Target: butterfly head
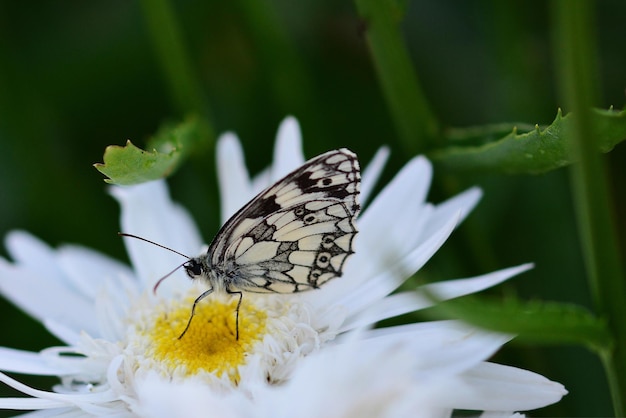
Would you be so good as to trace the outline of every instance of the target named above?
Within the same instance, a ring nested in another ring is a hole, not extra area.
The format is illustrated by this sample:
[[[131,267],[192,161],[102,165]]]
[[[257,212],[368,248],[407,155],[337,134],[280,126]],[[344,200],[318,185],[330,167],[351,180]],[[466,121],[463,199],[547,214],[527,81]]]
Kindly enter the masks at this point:
[[[187,262],[183,266],[187,274],[192,280],[200,277],[204,275],[205,271],[202,261],[198,258],[192,258]]]

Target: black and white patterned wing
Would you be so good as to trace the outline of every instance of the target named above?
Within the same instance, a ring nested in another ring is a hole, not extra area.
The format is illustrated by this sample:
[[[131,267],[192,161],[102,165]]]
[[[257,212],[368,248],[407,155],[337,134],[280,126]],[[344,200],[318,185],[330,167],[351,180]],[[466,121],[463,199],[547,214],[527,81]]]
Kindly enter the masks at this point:
[[[258,195],[232,217],[218,233],[208,252],[212,266],[226,281],[229,289],[256,292],[290,293],[316,288],[332,278],[341,276],[347,258],[353,251],[353,241],[357,232],[355,220],[359,210],[360,169],[356,155],[346,148],[328,152],[312,159]]]

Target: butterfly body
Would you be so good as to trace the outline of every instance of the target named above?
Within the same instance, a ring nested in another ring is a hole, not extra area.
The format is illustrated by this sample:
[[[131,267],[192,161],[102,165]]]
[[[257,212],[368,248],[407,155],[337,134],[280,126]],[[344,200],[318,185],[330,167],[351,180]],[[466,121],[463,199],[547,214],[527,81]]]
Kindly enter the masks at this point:
[[[203,280],[211,287],[195,300],[187,327],[180,337],[187,331],[198,302],[213,292],[239,295],[237,309],[237,337],[238,333],[238,315],[243,292],[262,293],[293,293],[315,289],[332,279],[341,276],[346,260],[353,251],[353,241],[357,231],[354,221],[359,211],[360,169],[356,155],[346,148],[328,152],[312,159],[258,195],[232,216],[220,230],[209,247],[207,253],[191,259],[183,265],[190,278]]]

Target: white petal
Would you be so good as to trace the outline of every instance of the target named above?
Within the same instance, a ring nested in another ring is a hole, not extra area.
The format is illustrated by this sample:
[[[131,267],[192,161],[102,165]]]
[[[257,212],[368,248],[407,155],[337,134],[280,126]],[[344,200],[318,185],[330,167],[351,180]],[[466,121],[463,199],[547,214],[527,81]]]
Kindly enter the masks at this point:
[[[460,213],[460,218],[459,223],[463,221],[468,214],[472,211],[482,196],[482,190],[477,187],[473,187],[459,194],[436,206],[432,219],[426,226],[423,232],[426,237],[434,230],[437,229],[437,219],[442,219],[441,223],[458,213]]]
[[[377,182],[381,175],[390,153],[389,147],[384,146],[379,148],[375,155],[365,168],[362,173],[361,188],[360,197],[362,205],[369,201],[370,196]]]
[[[271,180],[271,167],[267,167],[253,177],[251,182],[252,186],[251,187],[252,191],[248,200],[250,200],[273,184]]]
[[[387,243],[391,247],[390,251],[401,254],[412,248],[423,239],[422,230],[427,217],[422,211],[432,176],[432,168],[428,160],[422,157],[416,157],[406,164],[394,178],[375,198],[359,219],[357,225],[360,231],[357,239],[363,244],[370,246],[374,245],[382,251],[386,251]]]
[[[78,342],[80,335],[80,330],[75,330],[57,321],[48,318],[44,318],[43,324],[48,331],[53,335],[68,345],[72,345]]]
[[[481,191],[476,188],[470,189],[442,204],[434,206],[424,203],[432,172],[430,164],[425,158],[415,158],[403,168],[375,199],[359,219],[357,225],[360,231],[356,243],[357,257],[362,256],[360,263],[366,266],[374,260],[380,260],[382,254],[388,262],[393,262],[394,255],[403,256],[442,227],[449,222],[450,218],[460,215],[459,222],[469,213],[481,196]],[[369,251],[362,251],[364,247],[374,249],[373,253]]]
[[[526,415],[518,413],[514,413],[511,411],[484,411],[480,416],[480,418],[524,418],[525,416]]]
[[[135,412],[141,416],[148,416],[152,418],[168,418],[172,417],[199,418],[209,417],[240,418],[250,416],[254,409],[250,407],[251,401],[240,392],[218,393],[212,390],[201,382],[190,379],[182,383],[173,384],[154,376],[150,376],[137,383],[139,403]],[[245,409],[248,413],[242,413]]]
[[[107,340],[112,341],[116,341],[125,339],[125,334],[128,323],[129,311],[141,295],[143,289],[140,288],[135,277],[122,274],[110,277],[100,289],[95,299],[95,304],[97,316],[97,321],[102,337]],[[181,284],[171,283],[174,286]]]
[[[253,193],[240,142],[236,135],[232,133],[224,133],[218,140],[216,153],[219,185],[220,191],[221,213],[222,224],[224,224],[231,216],[248,202],[253,197]]]
[[[3,347],[0,347],[0,370],[17,373],[37,375],[62,376],[79,371],[51,365],[39,353],[35,353]]]
[[[76,408],[70,408],[65,407],[63,408],[56,408],[35,410],[35,411],[15,416],[15,418],[53,418],[51,417],[60,418],[84,418],[85,413]],[[18,399],[24,399],[23,397]]]
[[[167,187],[164,181],[159,180],[134,186],[122,187],[114,187],[110,189],[111,193],[121,204],[121,224],[123,232],[134,234],[150,240],[190,256],[195,256],[200,252],[202,244],[197,228],[188,212],[170,199]],[[124,243],[137,276],[142,282],[142,288],[151,288],[158,279],[186,260],[179,255],[137,239],[129,238],[124,238]],[[159,291],[167,292],[180,286],[180,281],[185,280],[186,276],[181,268],[169,281],[165,281]]]
[[[362,252],[360,258],[358,251],[347,266],[345,277],[327,284],[326,287],[333,290],[320,295],[323,292],[315,292],[314,294],[319,303],[337,303],[346,307],[350,314],[357,312],[389,294],[394,290],[405,280],[422,267],[447,239],[454,229],[457,223],[457,219],[452,217],[447,224],[443,225],[437,233],[432,235],[420,245],[404,256],[398,259],[393,253],[383,254],[386,249],[379,248],[378,255],[374,249]],[[373,260],[378,262],[378,266],[372,268],[364,257],[369,257],[369,263]],[[366,243],[371,245],[376,243]],[[371,274],[376,274],[372,278]],[[359,262],[354,263],[355,259]]]
[[[8,233],[5,239],[5,244],[8,251],[18,267],[22,270],[27,270],[32,272],[36,276],[41,277],[41,280],[56,282],[60,286],[68,287],[69,282],[58,265],[54,250],[42,241],[26,231],[15,230]]]
[[[403,292],[396,294],[390,295],[380,300],[376,301],[362,311],[351,315],[342,325],[340,329],[341,332],[371,325],[382,320],[418,310],[429,303],[429,300],[416,292]]]
[[[409,358],[407,350],[400,352],[394,349],[362,352],[352,345],[341,345],[304,359],[290,381],[286,382],[280,390],[270,391],[258,401],[263,416],[279,418],[295,417],[305,418],[328,417],[336,418],[361,417],[380,417],[391,416],[387,413],[403,395],[404,389],[410,382],[409,377],[401,361]],[[390,357],[397,361],[389,361]]]
[[[377,227],[387,227],[388,234],[378,230],[378,235],[374,235],[373,229],[366,226],[357,225],[360,231],[356,238],[354,247],[355,253],[347,264],[346,274],[356,274],[371,277],[392,267],[416,249],[423,246],[433,235],[425,236],[421,233],[426,223],[430,220],[433,209],[431,205],[425,205],[414,209],[415,216],[410,217],[410,211],[397,210],[389,214],[389,220],[379,219]],[[402,276],[405,279],[410,276],[411,272],[404,272],[410,274]],[[395,225],[391,219],[395,219],[399,222]],[[406,228],[402,230],[397,225],[402,225]],[[440,223],[437,228],[443,228]],[[456,228],[456,223],[451,228]]]
[[[91,403],[102,403],[111,402],[117,400],[118,396],[111,391],[98,392],[83,394],[64,394],[45,391],[34,389],[0,372],[0,381],[13,388],[25,394],[33,397],[51,401],[57,401],[61,403],[49,407],[58,407],[74,405],[80,405],[81,409],[90,409],[90,406],[95,409],[97,405],[88,405]]]
[[[456,408],[479,410],[510,411],[525,411],[540,408],[557,402],[568,392],[561,384],[552,381],[536,373],[512,367],[490,363],[482,363],[463,374],[461,378],[449,383],[448,391],[455,394],[454,404]],[[441,399],[442,403],[450,404],[451,400]]]
[[[262,415],[279,418],[292,416],[307,417],[327,416],[334,417],[395,417],[399,416],[426,417],[448,417],[454,408],[444,408],[430,401],[427,389],[431,378],[416,382],[416,364],[420,362],[421,352],[415,352],[414,347],[397,340],[393,341],[384,339],[373,345],[371,341],[354,341],[325,349],[317,354],[305,358],[293,377],[278,390],[271,391],[257,401]],[[466,332],[456,336],[458,341],[453,340],[447,344],[452,345],[451,350],[456,350],[455,343],[465,344]],[[460,353],[457,357],[462,361],[466,361]],[[430,349],[440,348],[442,345],[436,345]],[[429,344],[422,344],[425,349]],[[453,398],[453,393],[447,394]]]
[[[304,158],[302,150],[302,142],[300,126],[296,118],[289,116],[282,121],[279,127],[275,144],[273,161],[271,169],[270,183],[272,184],[279,180],[300,166],[304,163]]]
[[[413,360],[404,366],[413,370],[414,375],[423,380],[453,376],[469,370],[492,355],[504,344],[512,338],[507,335],[473,328],[458,321],[432,321],[424,323],[416,323],[370,330],[365,332],[366,339],[358,344],[363,350],[382,349],[381,347],[399,345],[407,347],[414,356]]]
[[[99,288],[100,290],[108,281],[115,280],[120,276],[131,277],[133,276],[132,270],[120,262],[104,255],[84,247],[69,245],[65,245],[58,249],[57,256],[59,260],[59,264],[65,275],[74,286],[77,289],[88,299],[94,300]]]
[[[67,403],[61,401],[33,398],[4,398],[0,398],[0,409],[13,410],[26,410],[49,409],[66,407]]]
[[[270,392],[258,400],[260,412],[271,411],[273,417],[301,416],[306,417],[324,416],[341,417],[361,416],[392,417],[399,416],[438,417],[449,416],[453,409],[492,410],[497,406],[499,411],[527,409],[530,403],[554,403],[564,392],[538,402],[527,400],[522,409],[508,399],[501,403],[497,398],[492,404],[485,400],[489,396],[481,387],[499,384],[510,385],[527,396],[535,396],[536,390],[532,388],[537,382],[524,378],[526,372],[514,369],[509,373],[485,371],[482,361],[507,340],[506,336],[470,329],[452,321],[435,323],[413,324],[402,327],[393,327],[395,332],[383,329],[365,333],[377,337],[364,340],[356,340],[329,348],[306,358],[290,380],[278,390]],[[471,380],[479,386],[472,397],[471,383],[462,387],[457,383]],[[514,391],[507,390],[495,392],[507,396]],[[457,397],[456,387],[464,392],[459,401]],[[484,382],[475,382],[474,374],[484,378]],[[477,402],[467,403],[465,397]]]
[[[101,291],[95,302],[97,317],[97,321],[100,332],[103,338],[109,341],[118,341],[124,339],[128,318],[128,310],[132,305],[131,301],[127,298],[128,293],[123,292],[122,289],[112,289],[112,285],[107,285],[107,289]]]
[[[42,321],[47,318],[56,320],[77,331],[83,330],[95,336],[99,335],[95,318],[95,312],[92,304],[76,292],[61,283],[53,277],[49,281],[47,276],[11,264],[0,258],[0,289],[3,295],[24,311],[38,320]],[[55,266],[51,263],[50,270],[54,270]]]
[[[489,273],[478,277],[445,281],[429,284],[422,287],[423,293],[430,293],[434,296],[443,301],[465,295],[478,292],[498,284],[510,278],[533,268],[533,263],[525,264]]]
[[[426,308],[432,306],[438,302],[477,292],[496,285],[531,268],[533,264],[525,264],[520,266],[509,268],[473,278],[451,280],[428,284],[419,288],[414,292],[406,292],[390,295],[367,306],[364,310],[353,315],[346,320],[341,329],[343,331],[372,324],[385,319]]]

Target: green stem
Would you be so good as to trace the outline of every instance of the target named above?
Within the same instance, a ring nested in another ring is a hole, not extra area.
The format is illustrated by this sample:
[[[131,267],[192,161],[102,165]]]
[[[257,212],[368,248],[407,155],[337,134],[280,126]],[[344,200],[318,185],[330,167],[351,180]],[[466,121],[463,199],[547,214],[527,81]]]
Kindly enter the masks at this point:
[[[571,180],[577,219],[589,284],[598,313],[607,319],[614,342],[613,346],[607,347],[600,353],[605,369],[612,396],[615,415],[624,416],[626,401],[626,290],[624,286],[624,274],[619,255],[614,219],[604,163],[593,144],[594,132],[590,115],[590,108],[594,103],[596,90],[594,82],[596,55],[594,49],[594,35],[592,31],[593,13],[592,3],[586,0],[554,0],[553,15],[555,25],[554,46],[561,72],[560,79],[561,96],[565,104],[570,107],[575,118],[570,132],[572,152],[581,160],[571,168]]]
[[[437,138],[439,130],[439,124],[430,107],[414,71],[404,42],[398,29],[397,18],[400,14],[397,2],[385,0],[355,0],[358,12],[364,21],[367,39],[385,98],[387,102],[398,133],[404,143],[405,149],[412,153],[425,152]]]
[[[202,94],[203,90],[194,70],[189,55],[186,50],[181,30],[171,5],[167,0],[141,0],[143,13],[151,40],[173,101],[179,112],[183,115],[191,113],[200,115],[208,118],[209,107],[205,98]]]
[[[261,70],[265,72],[264,78],[270,81],[271,90],[283,112],[298,115],[306,113],[306,107],[311,104],[313,94],[309,76],[287,32],[271,4],[254,0],[239,0],[237,3],[248,26],[256,46],[259,51],[259,59],[262,63]]]

